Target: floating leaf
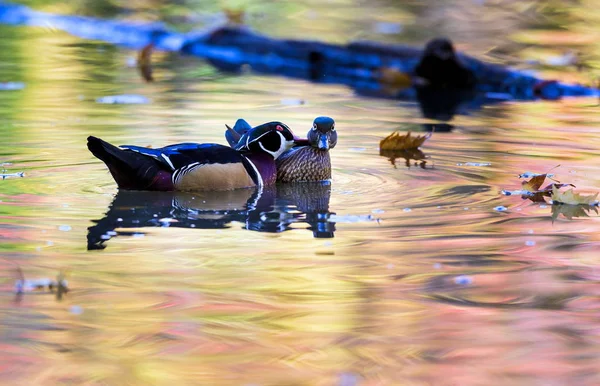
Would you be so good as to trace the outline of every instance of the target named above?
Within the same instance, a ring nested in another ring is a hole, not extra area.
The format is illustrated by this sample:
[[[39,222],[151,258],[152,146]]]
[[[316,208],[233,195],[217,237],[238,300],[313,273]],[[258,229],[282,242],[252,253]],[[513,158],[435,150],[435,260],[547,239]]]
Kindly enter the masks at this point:
[[[553,167],[545,173],[540,173],[530,172],[528,171],[523,173],[518,176],[520,178],[529,178],[536,177],[544,175],[548,178],[553,180],[554,174],[548,172],[562,166],[559,164]]]
[[[527,192],[522,198],[527,198],[534,202],[545,202],[545,197],[550,197],[552,194],[554,188],[558,189],[569,186],[574,187],[576,186],[572,184],[551,183],[542,189],[534,192]]]
[[[545,174],[541,174],[532,178],[528,181],[523,181],[522,184],[522,189],[529,192],[534,193],[538,192],[539,189],[543,183],[547,175]]]
[[[426,155],[418,148],[431,136],[431,132],[424,136],[418,136],[412,137],[410,131],[405,135],[401,135],[397,132],[393,132],[391,135],[380,141],[380,155],[388,157],[391,163],[396,167],[395,159],[400,158],[404,158],[406,161],[406,166],[410,168],[410,160],[420,161],[419,166],[425,169],[426,161],[425,162]]]
[[[424,136],[418,136],[412,137],[410,131],[405,135],[401,135],[396,131],[387,137],[380,141],[380,151],[384,151],[389,150],[393,151],[406,150],[410,150],[419,148],[427,139],[431,137],[431,133],[429,133]]]
[[[519,175],[519,178],[530,178],[530,180],[521,182],[522,189],[512,191],[502,190],[501,194],[508,195],[521,195],[522,199],[528,199],[534,202],[542,203],[546,201],[544,197],[550,197],[554,189],[558,190],[558,189],[569,186],[576,187],[571,184],[563,184],[553,179],[554,174],[544,173],[525,172]],[[541,187],[546,178],[556,181],[542,188]],[[551,169],[551,170],[559,166],[558,165]]]
[[[138,68],[143,78],[148,82],[152,82],[154,79],[152,75],[151,57],[154,47],[153,42],[145,46],[139,53],[137,62]]]
[[[553,204],[584,205],[598,205],[597,199],[598,194],[586,196],[574,193],[573,189],[563,192],[559,189],[566,187],[576,187],[572,184],[564,184],[551,178],[552,174],[539,174],[530,172],[526,172],[518,176],[520,178],[527,177],[531,177],[530,180],[522,182],[522,189],[513,191],[502,190],[501,194],[508,195],[516,195],[520,194],[523,199],[528,199],[533,202],[540,203],[546,202],[545,197],[551,197]],[[548,184],[543,188],[540,188],[547,177],[556,182]],[[556,218],[558,212],[553,211],[553,218]],[[578,217],[573,215],[572,217]]]
[[[557,188],[553,186],[552,194],[551,196],[553,203],[565,204],[572,205],[593,205],[597,204],[597,199],[598,193],[591,195],[585,196],[575,192],[571,189],[563,192],[558,190]]]

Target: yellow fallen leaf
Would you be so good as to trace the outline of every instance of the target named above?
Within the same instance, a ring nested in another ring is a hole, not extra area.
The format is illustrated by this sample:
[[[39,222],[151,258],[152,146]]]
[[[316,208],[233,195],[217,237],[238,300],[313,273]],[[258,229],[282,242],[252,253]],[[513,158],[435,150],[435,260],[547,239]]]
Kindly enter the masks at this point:
[[[387,137],[380,141],[380,150],[405,150],[416,149],[420,147],[427,139],[431,137],[431,132],[423,136],[418,136],[412,137],[410,131],[405,135],[401,135],[396,131],[391,134]]]
[[[573,205],[581,205],[579,204],[588,205],[593,205],[596,201],[598,193],[592,195],[584,196],[580,194],[576,193],[571,189],[564,192],[559,191],[556,187],[553,187],[552,195],[551,198],[554,203],[559,203]]]

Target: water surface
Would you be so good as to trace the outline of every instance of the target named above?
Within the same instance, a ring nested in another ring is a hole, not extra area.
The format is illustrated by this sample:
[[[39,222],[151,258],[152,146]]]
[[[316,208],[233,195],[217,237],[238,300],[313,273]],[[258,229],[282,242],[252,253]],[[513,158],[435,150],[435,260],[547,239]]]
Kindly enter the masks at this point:
[[[379,156],[379,141],[395,130],[421,132],[427,122],[416,105],[356,96],[350,89],[276,77],[223,74],[199,59],[163,53],[153,55],[156,83],[145,83],[131,63],[136,52],[42,28],[0,26],[0,81],[24,82],[24,89],[0,91],[0,159],[7,173],[24,171],[24,176],[0,180],[0,376],[5,384],[201,384],[220,385],[559,384],[598,385],[598,256],[600,221],[593,209],[584,217],[552,216],[552,207],[499,193],[521,187],[517,176],[525,171],[554,173],[561,182],[574,183],[578,191],[592,193],[600,187],[600,123],[597,100],[577,99],[555,102],[505,103],[453,118],[451,131],[436,131],[421,149],[427,157],[425,167]],[[363,9],[359,2],[342,1],[326,5],[311,2],[265,7],[249,2],[250,23],[264,33],[342,42],[365,37],[384,41],[421,43],[436,34],[449,34],[471,53],[518,63],[577,50],[588,60],[589,68],[533,66],[544,75],[583,83],[594,77],[597,39],[584,27],[598,15],[592,3],[560,13],[545,9],[520,10],[458,1],[454,9],[418,6],[395,7],[382,1]],[[280,119],[302,135],[318,114],[334,117],[340,140],[332,152],[333,178],[330,184],[280,186],[260,192],[252,190],[207,195],[118,192],[105,166],[85,149],[86,136],[94,134],[116,144],[159,145],[181,142],[223,142],[224,125],[242,117],[255,124]],[[64,270],[70,290],[59,302],[49,291],[28,292],[18,299],[12,290],[20,268],[26,279],[52,278]],[[112,9],[107,16],[172,22],[180,12],[159,2],[152,8]],[[204,25],[220,10],[191,2],[180,7],[188,28]],[[108,105],[95,102],[100,96],[138,94],[152,101],[141,105]],[[76,6],[46,5],[44,10],[99,15],[82,1]],[[505,25],[490,17],[466,27],[463,19],[477,19],[475,7],[484,7],[485,14],[503,16]],[[377,22],[401,22],[399,34],[382,34]],[[513,34],[497,33],[509,27]]]

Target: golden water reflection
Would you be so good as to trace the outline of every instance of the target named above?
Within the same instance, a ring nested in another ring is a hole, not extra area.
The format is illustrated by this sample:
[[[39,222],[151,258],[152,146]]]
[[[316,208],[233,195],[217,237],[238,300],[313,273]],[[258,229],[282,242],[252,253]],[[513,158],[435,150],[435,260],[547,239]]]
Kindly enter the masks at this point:
[[[25,90],[0,92],[0,159],[9,171],[25,171],[25,176],[0,181],[0,377],[5,384],[206,384],[215,385],[566,384],[589,385],[599,384],[597,342],[599,217],[553,218],[550,206],[499,194],[502,189],[518,189],[520,173],[553,171],[562,182],[575,184],[580,191],[594,192],[600,187],[597,101],[585,99],[493,106],[453,120],[450,132],[435,132],[423,147],[428,168],[394,166],[379,154],[379,141],[395,130],[416,132],[431,120],[423,118],[417,106],[355,96],[345,87],[252,75],[236,76],[219,73],[198,59],[165,54],[155,56],[157,83],[146,84],[126,61],[136,53],[95,42],[84,42],[58,31],[0,26],[0,49],[7,54],[0,78],[26,82]],[[278,187],[259,196],[252,189],[215,197],[118,192],[104,166],[85,149],[85,138],[92,133],[118,144],[155,145],[189,141],[223,142],[224,125],[242,116],[254,124],[278,118],[303,135],[316,115],[334,116],[341,140],[332,152],[333,178],[331,185],[307,188]],[[331,17],[341,23],[321,23],[312,33],[332,41],[345,41],[354,19],[366,27],[371,21],[355,12],[361,5],[341,1],[335,15],[328,15],[316,4],[319,18]],[[290,24],[302,32],[316,26],[306,15],[313,3],[275,6],[265,12],[277,35],[289,36]],[[53,278],[62,270],[67,271],[70,291],[59,303],[49,291],[26,292],[17,303],[13,289],[19,266],[26,279]],[[393,10],[405,20],[436,20],[440,16],[416,5],[397,8],[381,3],[377,9]],[[136,93],[152,99],[149,105],[99,105],[97,96]],[[590,16],[568,16],[576,33],[586,33],[582,19],[599,14],[591,4],[585,10]],[[469,44],[476,51],[501,37],[494,30]],[[598,54],[593,39],[582,46],[590,58]],[[441,29],[456,25],[455,13]],[[525,28],[522,19],[514,18],[515,28]],[[565,68],[583,80],[587,76]]]

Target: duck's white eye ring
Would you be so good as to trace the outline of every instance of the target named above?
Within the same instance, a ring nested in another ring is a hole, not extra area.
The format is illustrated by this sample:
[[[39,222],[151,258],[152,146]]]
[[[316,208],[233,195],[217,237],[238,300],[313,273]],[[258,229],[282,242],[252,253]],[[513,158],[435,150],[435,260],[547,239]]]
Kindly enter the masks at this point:
[[[317,130],[317,124],[315,123],[314,125],[313,123],[312,130]]]
[[[332,124],[331,131],[335,131],[335,124]]]

